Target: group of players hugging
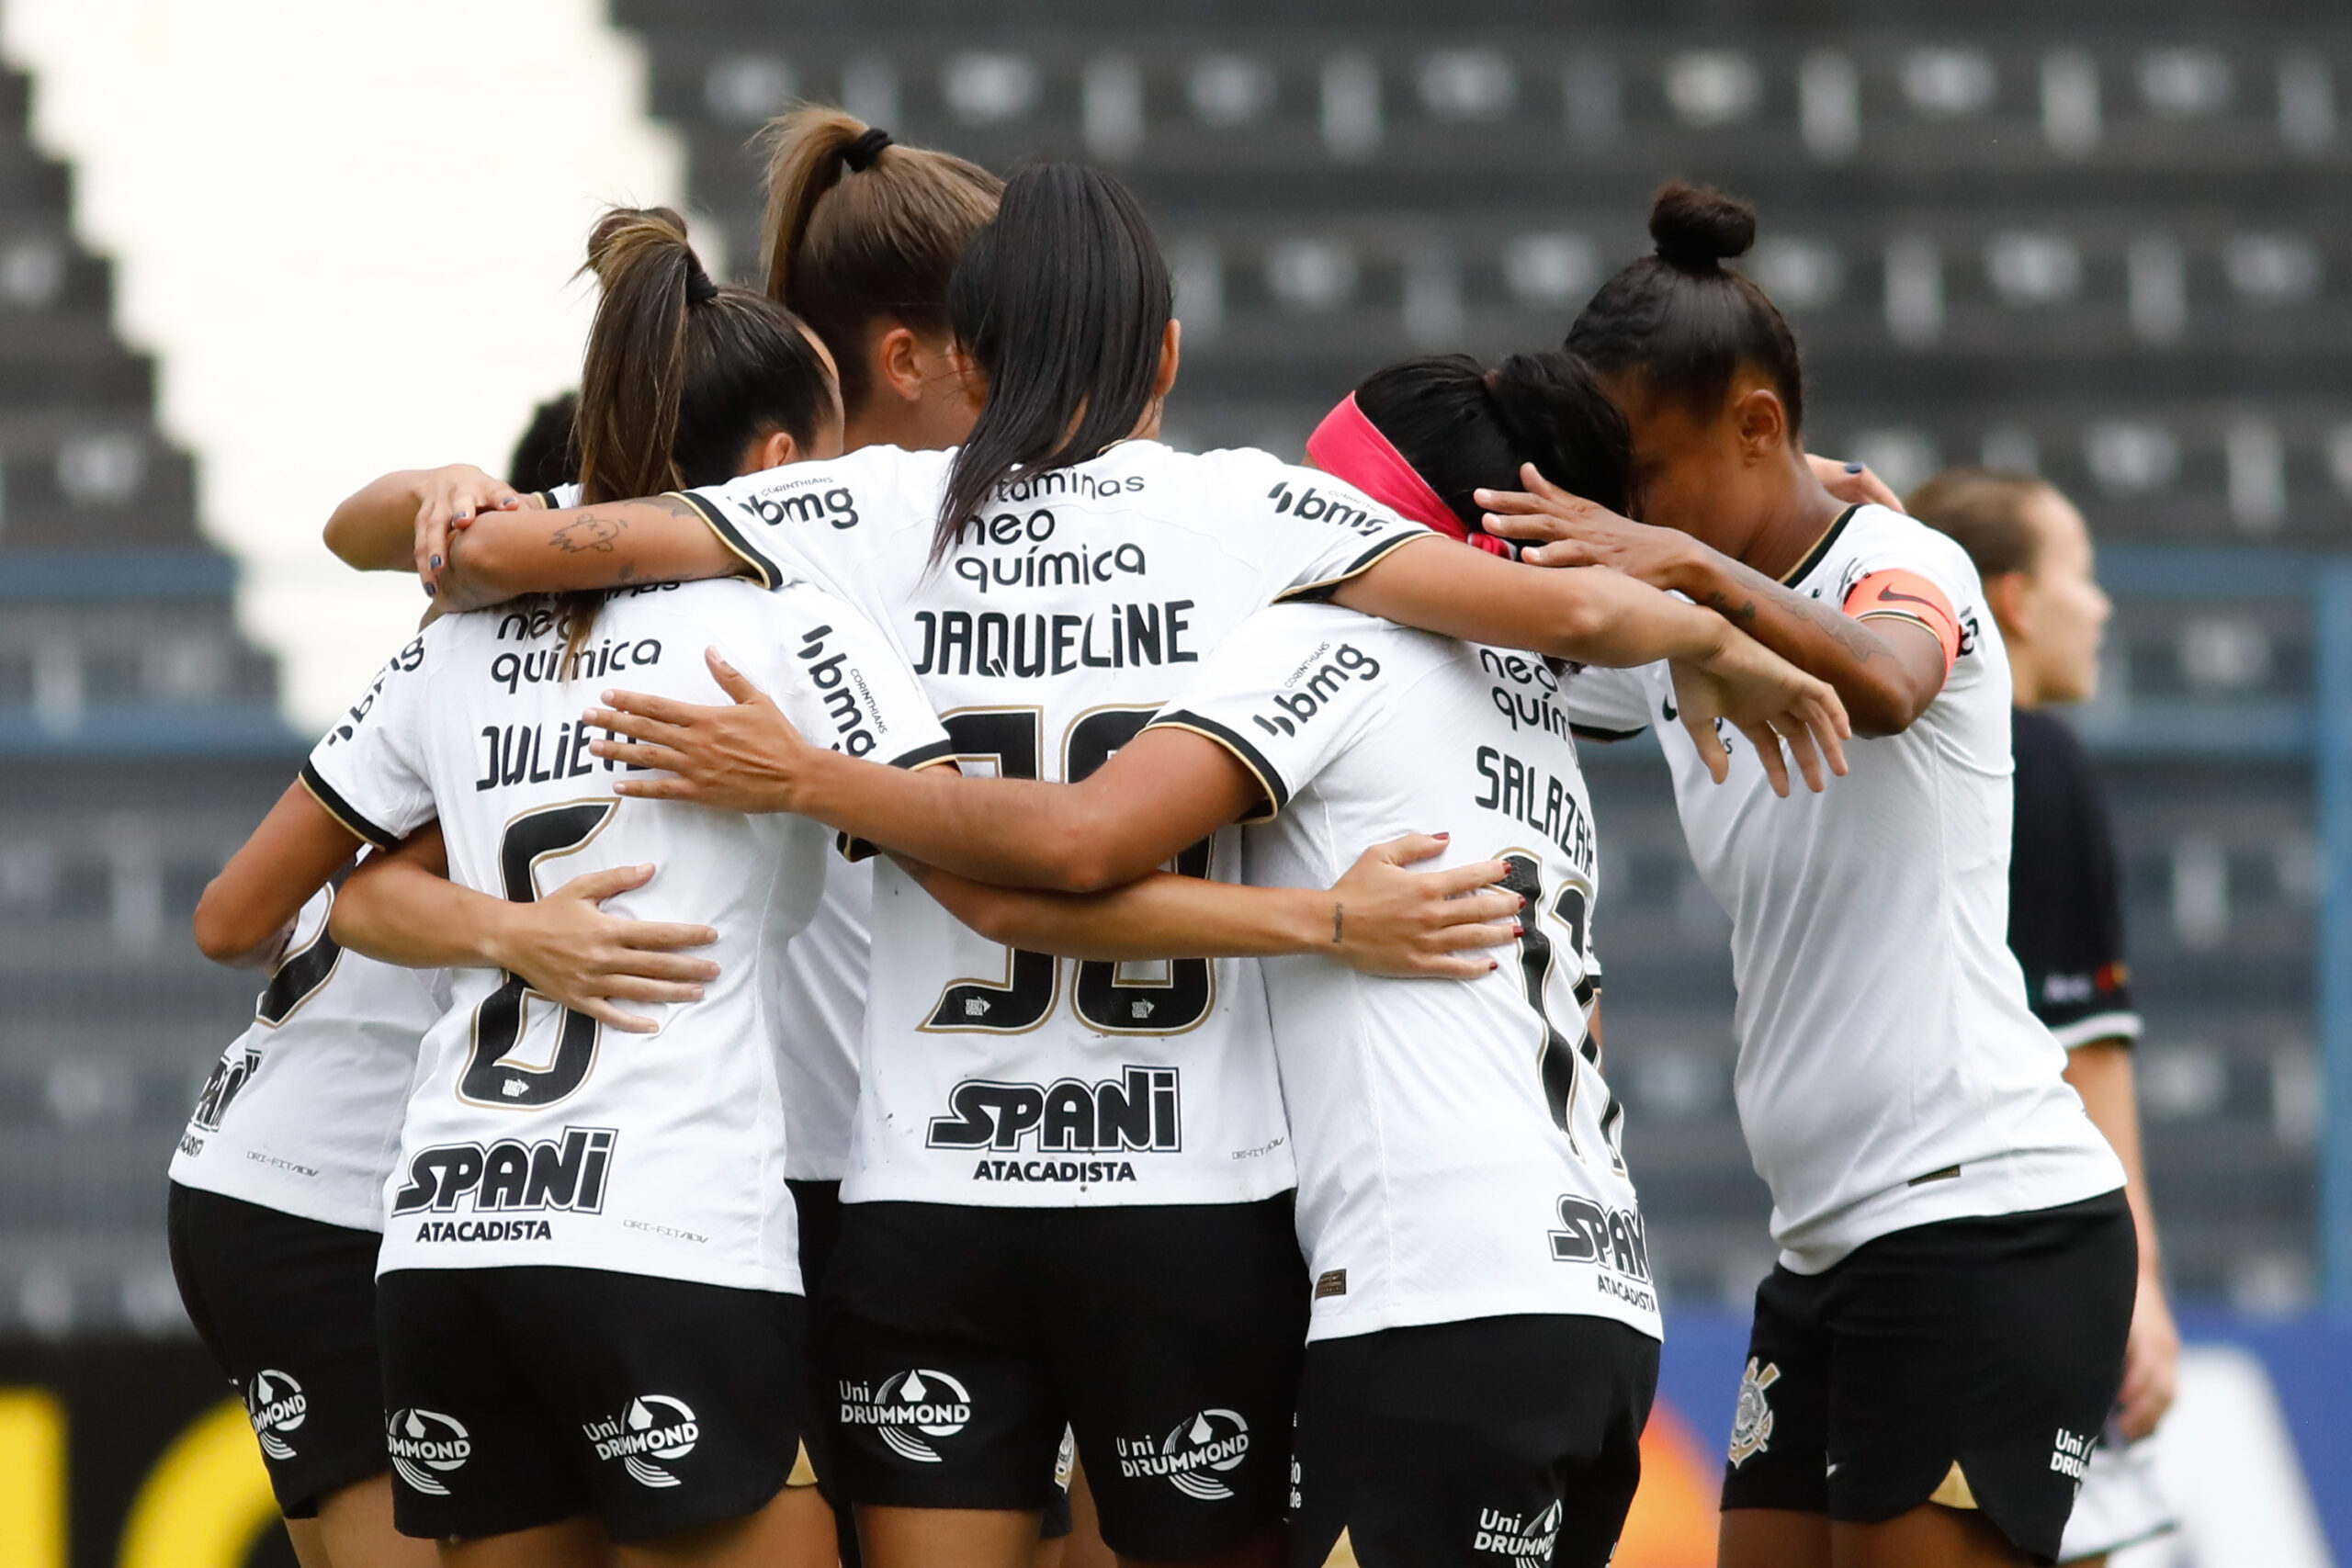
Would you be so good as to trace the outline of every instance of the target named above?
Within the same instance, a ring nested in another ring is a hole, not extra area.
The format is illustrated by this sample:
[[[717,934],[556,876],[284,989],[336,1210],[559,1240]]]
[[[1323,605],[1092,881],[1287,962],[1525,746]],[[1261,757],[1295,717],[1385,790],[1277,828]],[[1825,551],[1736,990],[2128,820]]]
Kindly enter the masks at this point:
[[[614,211],[588,247],[603,294],[552,474],[509,484],[469,467],[388,474],[336,510],[327,542],[351,566],[419,574],[431,609],[202,897],[196,934],[210,957],[267,969],[256,1017],[209,1080],[171,1168],[171,1251],[191,1318],[242,1393],[304,1568],[870,1565],[1607,1563],[1634,1498],[1662,1338],[1657,1280],[1601,1045],[1601,850],[1577,748],[1655,732],[1697,873],[1731,918],[1738,1120],[1774,1209],[1721,1499],[1724,1564],[1861,1567],[2079,1560],[2153,1526],[2132,1449],[2168,1401],[2173,1345],[2139,1180],[2111,860],[2080,752],[2036,707],[2086,692],[2105,613],[2080,518],[2038,479],[1953,473],[1903,509],[1867,470],[1806,456],[1798,350],[1772,300],[1735,266],[1756,232],[1746,204],[1678,180],[1655,199],[1651,254],[1609,278],[1554,350],[1392,364],[1337,400],[1296,465],[1253,448],[1187,454],[1158,439],[1182,350],[1169,271],[1134,197],[1100,171],[1037,162],[1006,179],[817,107],[773,125],[763,288],[716,284],[667,210]]]

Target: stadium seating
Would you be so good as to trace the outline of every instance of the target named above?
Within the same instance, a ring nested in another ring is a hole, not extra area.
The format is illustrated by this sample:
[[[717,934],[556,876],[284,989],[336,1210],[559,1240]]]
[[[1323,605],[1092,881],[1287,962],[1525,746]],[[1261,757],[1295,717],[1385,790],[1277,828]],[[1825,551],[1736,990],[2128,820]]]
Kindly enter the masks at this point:
[[[291,773],[301,747],[276,714],[276,671],[232,623],[233,563],[198,536],[190,461],[159,436],[152,418],[152,365],[112,335],[107,264],[76,248],[67,231],[67,170],[38,154],[26,137],[27,80],[0,74],[0,1328],[47,1334],[113,1326],[166,1332],[183,1324],[163,1249],[163,1164],[209,1061],[248,1020],[256,981],[207,965],[186,934],[196,895]]]
[[[2352,28],[2322,4],[1977,4],[1961,15],[1892,0],[1679,8],[1595,3],[1559,16],[1504,4],[1029,2],[976,10],[941,0],[616,0],[615,16],[649,42],[655,108],[688,140],[695,201],[724,226],[740,272],[757,255],[758,187],[745,137],[797,99],[837,101],[909,141],[952,148],[1001,169],[1031,153],[1091,157],[1120,171],[1144,197],[1177,267],[1188,354],[1169,423],[1178,440],[1297,449],[1317,417],[1361,373],[1398,355],[1461,346],[1487,355],[1555,343],[1596,283],[1642,250],[1646,194],[1668,172],[1711,179],[1758,201],[1765,240],[1749,265],[1788,308],[1809,355],[1812,446],[1867,459],[1901,487],[1951,461],[2040,468],[2086,506],[2120,592],[2108,697],[2081,718],[2113,789],[2147,1038],[2142,1060],[2155,1190],[2180,1287],[2262,1307],[2293,1306],[2312,1291],[2317,1064],[2312,999],[2317,863],[2311,765],[2312,610],[2286,547],[2341,547],[2352,531],[2352,400],[2339,370],[2352,336],[2352,227],[2341,194],[2352,152]],[[1770,1254],[1730,1104],[1729,978],[1722,916],[1690,873],[1648,743],[1589,752],[1607,852],[1601,918],[1613,1077],[1634,1112],[1629,1141],[1670,1290],[1743,1296]]]

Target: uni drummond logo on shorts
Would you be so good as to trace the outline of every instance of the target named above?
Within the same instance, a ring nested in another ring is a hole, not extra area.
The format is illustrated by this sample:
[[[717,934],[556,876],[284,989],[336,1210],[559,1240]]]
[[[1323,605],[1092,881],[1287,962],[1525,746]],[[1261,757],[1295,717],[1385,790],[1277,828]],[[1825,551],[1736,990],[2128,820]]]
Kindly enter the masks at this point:
[[[1497,1554],[1511,1560],[1547,1563],[1551,1561],[1563,1513],[1563,1506],[1558,1500],[1531,1518],[1503,1510],[1482,1509],[1479,1527],[1474,1538],[1475,1551]]]
[[[1237,1470],[1245,1461],[1251,1441],[1247,1421],[1236,1411],[1212,1407],[1179,1424],[1159,1440],[1114,1438],[1122,1475],[1130,1479],[1163,1474],[1179,1492],[1203,1501],[1218,1501],[1235,1496],[1234,1489],[1218,1476]]]
[[[873,1427],[887,1447],[904,1459],[923,1463],[941,1463],[941,1455],[925,1439],[944,1439],[961,1433],[971,1419],[973,1408],[968,1390],[956,1379],[937,1370],[917,1368],[893,1374],[873,1388],[860,1382],[843,1380],[839,1383],[841,1420],[848,1427]]]
[[[1753,1356],[1747,1361],[1738,1393],[1736,1416],[1728,1453],[1729,1463],[1736,1469],[1756,1454],[1766,1450],[1774,1427],[1774,1416],[1769,1402],[1769,1389],[1782,1376],[1774,1363],[1760,1364]]]
[[[298,1381],[282,1371],[266,1369],[256,1372],[245,1395],[248,1417],[260,1447],[268,1458],[282,1461],[295,1458],[296,1450],[286,1436],[302,1427],[307,1412],[307,1397]]]
[[[454,1416],[413,1406],[390,1413],[387,1420],[387,1446],[391,1463],[401,1479],[416,1491],[431,1495],[449,1495],[448,1489],[436,1476],[460,1470],[471,1453],[469,1429]]]
[[[630,1478],[651,1489],[681,1485],[680,1478],[654,1461],[674,1463],[690,1456],[696,1445],[700,1431],[694,1411],[681,1400],[662,1394],[644,1394],[633,1398],[622,1415],[583,1424],[582,1429],[600,1462],[619,1459]]]

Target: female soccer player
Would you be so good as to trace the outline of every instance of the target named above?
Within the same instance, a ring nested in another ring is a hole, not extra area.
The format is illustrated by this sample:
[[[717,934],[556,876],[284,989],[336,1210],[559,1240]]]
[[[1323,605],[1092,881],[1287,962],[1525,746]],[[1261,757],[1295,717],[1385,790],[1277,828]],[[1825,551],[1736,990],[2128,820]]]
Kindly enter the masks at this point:
[[[1180,963],[1146,974],[989,946],[888,867],[878,874],[865,1079],[829,1314],[838,1363],[843,1472],[873,1562],[1013,1562],[1026,1544],[1053,1441],[1073,1422],[1111,1545],[1130,1559],[1273,1560],[1286,1483],[1279,1443],[1260,1438],[1208,1494],[1176,1485],[1166,1468],[1219,1437],[1205,1414],[1224,1410],[1257,1434],[1285,1429],[1304,1324],[1287,1198],[1295,1178],[1254,964]],[[526,590],[748,569],[769,579],[803,558],[899,626],[962,757],[1015,777],[1082,777],[1125,743],[1228,630],[1278,595],[1330,595],[1444,630],[1482,626],[1563,656],[1627,661],[1686,656],[1693,722],[1726,709],[1781,762],[1775,721],[1809,773],[1841,721],[1831,694],[1704,615],[1610,573],[1541,573],[1448,547],[1329,478],[1246,451],[1186,457],[1150,440],[1178,359],[1166,267],[1125,189],[1093,171],[1042,164],[1014,177],[997,220],[967,252],[951,295],[958,337],[989,388],[981,419],[955,458],[882,448],[677,498],[534,517],[492,513],[468,528],[438,582],[459,604]],[[1230,835],[1184,856],[1184,870],[1233,873]],[[555,533],[608,542],[611,553],[566,552]],[[1167,1463],[1138,1454],[1146,1432]]]
[[[1772,1190],[1780,1263],[1761,1287],[1722,1502],[1724,1564],[1949,1564],[2051,1560],[2120,1377],[2136,1269],[2121,1168],[2061,1076],[2064,1054],[2027,1009],[2017,966],[2004,946],[2010,814],[2008,662],[1966,554],[1946,537],[1883,507],[1839,505],[1801,462],[1802,377],[1792,334],[1763,291],[1723,265],[1753,241],[1754,215],[1743,203],[1676,182],[1660,193],[1650,220],[1658,252],[1608,282],[1572,327],[1567,346],[1591,361],[1630,419],[1645,528],[1550,494],[1484,497],[1490,530],[1564,540],[1531,553],[1563,563],[1600,560],[1712,605],[1814,669],[1831,669],[1862,733],[1839,789],[1764,811],[1765,771],[1743,754],[1721,788],[1679,729],[1659,724],[1693,860],[1733,920],[1738,1107],[1755,1165]],[[1568,705],[1588,728],[1627,733],[1676,716],[1676,699],[1656,670],[1584,672],[1569,684]]]
[[[825,344],[840,374],[844,452],[881,443],[915,450],[948,448],[963,439],[978,412],[978,398],[955,353],[944,304],[949,276],[969,240],[995,213],[1002,182],[978,166],[944,152],[905,146],[842,111],[807,106],[773,120],[763,138],[769,160],[763,269],[767,294],[794,311]],[[813,1300],[840,1227],[840,1184],[847,1164],[865,997],[872,865],[833,859],[817,913],[779,963],[779,1015],[791,1021],[793,1046],[786,1064],[790,1147],[788,1178],[797,1205],[803,1274]],[[578,504],[576,485],[532,495],[466,464],[388,476],[351,498],[328,525],[331,549],[388,512],[401,525],[427,509],[466,522],[479,510]],[[1049,1539],[1070,1533],[1067,1495],[1051,1503],[1043,1529]],[[825,1444],[811,1445],[815,1471],[829,1497],[838,1496]],[[840,1542],[845,1562],[856,1563],[855,1536],[843,1509]]]
[[[2010,870],[2009,943],[2024,973],[2029,1003],[2067,1051],[2066,1077],[2124,1166],[2138,1245],[2139,1277],[2121,1389],[2069,1519],[2061,1562],[2101,1568],[2110,1551],[2168,1529],[2175,1520],[2144,1440],[2173,1402],[2180,1344],[2165,1290],[2157,1233],[2145,1183],[2131,1052],[2142,1027],[2130,990],[2114,846],[2095,771],[2072,730],[2046,708],[2087,700],[2098,688],[2099,639],[2112,607],[2097,581],[2091,539],[2081,514],[2053,486],[2035,476],[1957,468],[1936,476],[1911,497],[1912,513],[1962,543],[1977,570],[2013,668],[2016,814]]]
[[[779,596],[718,584],[565,598],[437,621],[388,666],[365,702],[314,752],[304,780],[351,834],[388,847],[437,816],[457,883],[525,903],[552,868],[657,862],[662,872],[628,899],[646,915],[694,908],[714,929],[717,974],[695,1000],[655,1004],[658,1035],[606,1042],[597,1019],[537,1004],[522,980],[478,968],[458,971],[455,1009],[427,1037],[407,1113],[381,1266],[388,1428],[401,1529],[458,1544],[444,1557],[494,1564],[616,1558],[714,1562],[831,1560],[831,1536],[793,1529],[807,1503],[785,1485],[811,1424],[777,1039],[772,955],[806,919],[821,885],[826,836],[808,823],[616,803],[584,750],[572,682],[628,668],[682,694],[707,684],[697,653],[715,636],[787,686],[802,716],[842,745],[911,765],[941,754],[945,741],[891,642],[844,604],[803,584]],[[750,449],[837,450],[840,412],[821,349],[763,296],[711,285],[672,220],[641,213],[607,220],[592,244],[606,291],[582,388],[582,482],[589,496],[738,470]],[[624,446],[626,429],[656,431],[659,440]]]
[[[1598,886],[1594,833],[1554,661],[1419,633],[1337,606],[1286,604],[1245,620],[1112,760],[1069,787],[950,779],[909,783],[801,743],[767,702],[737,678],[729,688],[768,724],[761,760],[780,796],[939,869],[917,873],[959,916],[1046,951],[1084,951],[1089,935],[1048,906],[948,874],[1043,886],[1124,881],[1242,821],[1246,874],[1272,885],[1327,881],[1363,845],[1416,822],[1447,821],[1453,860],[1499,859],[1526,906],[1516,964],[1461,987],[1369,980],[1306,957],[1267,963],[1268,998],[1299,1175],[1296,1224],[1314,1285],[1295,1447],[1293,1564],[1315,1568],[1345,1529],[1358,1562],[1379,1568],[1500,1555],[1597,1568],[1610,1558],[1638,1477],[1638,1442],[1657,1376],[1658,1320],[1639,1208],[1621,1152],[1622,1125],[1586,1016],[1599,990],[1590,939]],[[1576,362],[1557,353],[1512,360],[1494,374],[1534,415],[1520,427],[1547,468],[1621,506],[1628,449],[1622,418]],[[1359,389],[1365,404],[1420,409],[1447,405],[1448,456],[1470,481],[1509,481],[1526,446],[1504,430],[1475,366],[1442,359],[1396,366]],[[1238,1411],[1213,1408],[1157,1441],[1119,1440],[1119,1462],[1197,1497],[1222,1498],[1247,1455],[1254,1429]],[[1464,524],[1351,401],[1317,433],[1317,459],[1362,471],[1411,515],[1460,534]],[[707,758],[688,729],[636,722],[654,740],[609,749],[677,778],[632,787],[699,799]],[[1050,1097],[1037,1110],[1049,1125],[1071,1111]],[[983,1171],[1018,1164],[982,1156]]]

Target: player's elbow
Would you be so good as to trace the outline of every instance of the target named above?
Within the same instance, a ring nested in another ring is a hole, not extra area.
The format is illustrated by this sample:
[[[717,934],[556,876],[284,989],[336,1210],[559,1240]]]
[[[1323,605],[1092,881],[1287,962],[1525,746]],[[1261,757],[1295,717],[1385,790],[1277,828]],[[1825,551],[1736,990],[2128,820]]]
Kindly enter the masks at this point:
[[[1897,671],[1871,678],[1849,682],[1839,690],[1854,736],[1864,739],[1887,738],[1904,733],[1925,712],[1936,694],[1933,690],[1921,694]]]
[[[1134,867],[1114,824],[1094,814],[1086,814],[1071,823],[1050,856],[1050,885],[1058,891],[1080,894],[1097,893],[1124,886],[1149,867]]]
[[[223,886],[224,878],[216,877],[201,895],[190,924],[197,947],[209,961],[230,967],[246,965],[278,935],[278,927],[262,925],[250,911],[241,909]]]

